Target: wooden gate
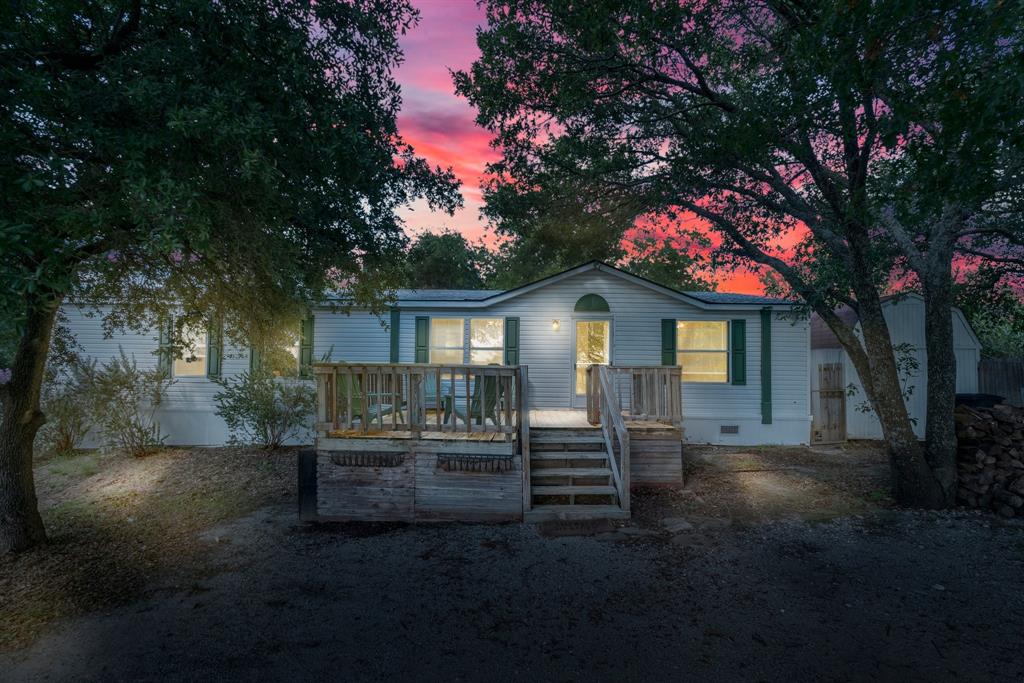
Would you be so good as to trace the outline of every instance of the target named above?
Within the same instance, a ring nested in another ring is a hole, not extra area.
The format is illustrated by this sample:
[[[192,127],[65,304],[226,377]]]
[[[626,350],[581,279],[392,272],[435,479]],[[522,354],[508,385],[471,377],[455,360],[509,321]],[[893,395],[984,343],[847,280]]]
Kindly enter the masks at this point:
[[[812,436],[812,443],[835,443],[845,441],[846,437],[845,393],[843,371],[843,364],[838,362],[822,363],[818,365],[818,379],[817,388],[812,390],[812,409],[813,413]]]

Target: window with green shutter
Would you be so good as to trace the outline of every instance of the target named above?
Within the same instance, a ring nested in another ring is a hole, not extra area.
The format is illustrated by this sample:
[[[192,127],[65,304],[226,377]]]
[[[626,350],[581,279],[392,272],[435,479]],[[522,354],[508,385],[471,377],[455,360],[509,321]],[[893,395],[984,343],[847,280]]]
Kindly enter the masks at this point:
[[[734,385],[746,385],[746,320],[742,319],[736,319],[731,321],[730,325],[731,331],[731,383]]]
[[[661,324],[661,365],[668,366],[676,365],[676,319],[662,319]]]
[[[207,343],[206,355],[207,363],[206,374],[208,378],[215,379],[220,377],[222,373],[223,343],[223,327],[222,322],[218,321],[213,323],[208,327],[206,343]]]
[[[173,349],[171,343],[173,332],[173,319],[169,316],[160,321],[158,328],[159,333],[158,350],[158,370],[166,376],[170,376],[173,359]]]
[[[299,375],[303,378],[308,378],[312,377],[312,365],[314,361],[314,318],[312,315],[302,320],[299,348]]]
[[[392,308],[390,312],[390,349],[389,358],[391,363],[400,363],[400,312],[398,308]]]
[[[760,313],[761,333],[761,400],[762,424],[772,424],[772,379],[771,362],[772,348],[771,329],[772,321],[770,308],[763,308]]]
[[[415,320],[415,351],[414,362],[419,363],[429,363],[429,340],[430,318],[426,316],[417,316]]]
[[[520,319],[517,317],[505,317],[505,323],[504,346],[504,364],[510,366],[519,365],[520,361]]]

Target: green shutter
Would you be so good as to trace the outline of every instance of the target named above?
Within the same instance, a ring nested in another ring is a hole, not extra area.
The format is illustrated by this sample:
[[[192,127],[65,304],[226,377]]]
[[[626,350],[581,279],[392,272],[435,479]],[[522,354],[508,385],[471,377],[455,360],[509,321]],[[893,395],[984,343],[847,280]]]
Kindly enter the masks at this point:
[[[254,372],[260,370],[262,366],[262,357],[260,351],[255,347],[251,347],[250,352],[249,372]]]
[[[676,329],[677,327],[675,319],[661,319],[661,364],[664,366],[673,366],[677,364],[676,355]]]
[[[746,385],[746,320],[740,319],[731,320],[731,383],[734,385]]]
[[[519,343],[520,319],[517,317],[506,317],[504,325],[504,364],[510,366],[519,365],[520,359],[520,341]]]
[[[314,350],[313,346],[314,328],[314,317],[312,315],[302,320],[299,352],[299,371],[300,377],[307,378],[312,377],[312,365],[314,361]]]
[[[771,354],[772,356],[771,329],[771,308],[764,308],[760,310],[761,324],[761,402],[762,424],[772,424]]]
[[[423,316],[417,316],[415,320],[415,353],[414,362],[419,363],[429,363],[429,317]]]
[[[390,363],[400,363],[400,313],[398,308],[392,308],[390,314]]]
[[[158,367],[159,371],[168,376],[170,376],[172,366],[173,354],[173,350],[171,346],[171,341],[173,330],[173,319],[169,316],[159,322],[158,363]]]
[[[220,378],[222,370],[223,342],[222,322],[216,321],[208,325],[207,334],[207,377],[213,379]]]

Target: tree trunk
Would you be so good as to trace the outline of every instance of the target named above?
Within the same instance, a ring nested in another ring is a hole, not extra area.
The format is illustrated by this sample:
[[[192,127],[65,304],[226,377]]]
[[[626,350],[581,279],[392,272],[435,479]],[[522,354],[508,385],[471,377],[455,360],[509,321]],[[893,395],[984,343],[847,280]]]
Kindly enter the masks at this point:
[[[957,444],[954,417],[956,382],[956,363],[953,336],[952,309],[953,298],[951,268],[947,266],[931,268],[924,283],[927,368],[926,448],[926,458],[943,493],[943,507],[954,506],[957,484],[956,457]]]
[[[888,447],[893,474],[894,496],[900,504],[917,507],[942,507],[942,492],[925,457],[925,452],[915,434],[903,397],[890,336],[879,301],[877,306],[861,306],[861,325],[871,380],[875,395],[872,404],[881,426]]]
[[[944,495],[925,456],[925,452],[915,434],[904,400],[891,339],[871,266],[871,246],[869,233],[858,225],[847,231],[847,237],[851,248],[853,288],[858,304],[858,312],[864,346],[853,351],[847,349],[861,378],[880,424],[888,448],[893,477],[893,494],[898,503],[908,506],[931,508],[944,507]]]
[[[0,555],[27,549],[46,542],[46,536],[36,497],[32,465],[34,439],[45,418],[40,408],[40,394],[53,326],[60,303],[59,299],[28,301],[28,317],[14,357],[10,381],[2,388],[3,410],[0,419]]]

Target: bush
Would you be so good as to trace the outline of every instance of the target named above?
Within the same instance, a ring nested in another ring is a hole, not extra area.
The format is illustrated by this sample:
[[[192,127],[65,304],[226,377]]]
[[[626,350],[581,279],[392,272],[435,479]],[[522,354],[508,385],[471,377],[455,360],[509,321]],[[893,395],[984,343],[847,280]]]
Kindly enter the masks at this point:
[[[42,452],[61,455],[69,454],[78,448],[89,431],[91,424],[90,408],[93,403],[95,364],[76,361],[59,367],[48,373],[42,388],[41,407],[47,419],[37,435],[37,443]]]
[[[134,457],[149,455],[162,445],[165,438],[154,416],[163,400],[167,389],[173,383],[164,372],[157,370],[140,370],[137,366],[134,356],[130,357],[121,348],[119,355],[96,372],[93,383],[93,419],[105,447],[120,449]]]
[[[226,380],[221,383],[223,390],[214,396],[218,406],[216,413],[224,419],[231,433],[230,442],[236,444],[258,444],[269,449],[279,448],[289,439],[297,437],[303,429],[310,428],[316,400],[315,391],[309,382],[292,379],[276,378],[268,372],[254,370],[240,374],[236,381]]]

